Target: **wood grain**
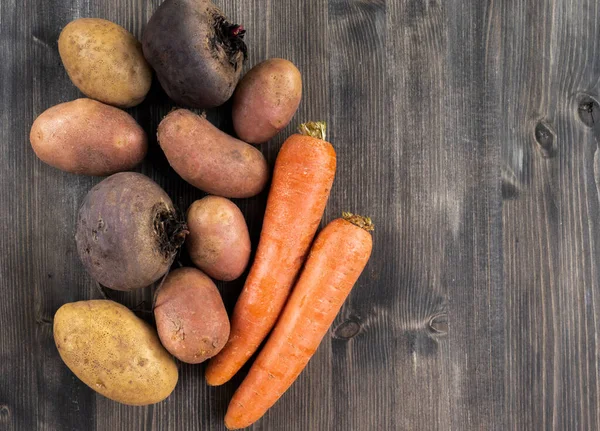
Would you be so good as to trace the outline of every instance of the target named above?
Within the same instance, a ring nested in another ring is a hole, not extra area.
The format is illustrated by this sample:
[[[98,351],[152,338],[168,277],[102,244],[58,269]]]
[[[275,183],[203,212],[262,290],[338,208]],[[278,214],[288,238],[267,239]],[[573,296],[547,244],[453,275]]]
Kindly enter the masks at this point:
[[[269,57],[286,57],[295,63],[303,73],[304,97],[292,125],[262,148],[272,167],[280,145],[300,121],[325,120],[338,155],[338,172],[323,223],[349,211],[372,216],[376,225],[373,258],[312,361],[293,386],[256,426],[254,430],[600,430],[599,292],[600,270],[596,260],[600,239],[600,4],[597,0],[514,2],[463,0],[320,0],[308,2],[224,0],[217,2],[234,21],[244,24],[249,51],[246,69]],[[61,29],[74,18],[92,16],[113,20],[140,37],[146,22],[162,0],[41,0],[34,2],[0,1],[0,266],[0,430],[222,430],[225,407],[246,370],[224,387],[208,388],[203,379],[204,367],[180,364],[180,383],[169,399],[151,407],[127,407],[105,399],[87,388],[61,362],[52,339],[52,316],[62,303],[101,296],[78,260],[73,238],[77,209],[88,190],[101,179],[65,174],[38,161],[28,143],[29,128],[35,117],[50,106],[82,96],[70,82],[59,59],[56,42]],[[150,136],[150,153],[139,171],[155,179],[183,210],[203,195],[173,173],[155,140],[156,125],[173,106],[155,81],[147,101],[130,111]],[[258,239],[267,193],[237,202],[247,218],[254,245]],[[151,288],[131,293],[108,292],[150,322]],[[232,309],[244,278],[219,285],[228,310]],[[230,105],[208,112],[209,120],[231,133]]]
[[[499,121],[505,171],[515,173],[504,180],[512,184],[512,199],[505,200],[503,207],[503,241],[507,320],[506,325],[506,405],[509,429],[600,429],[600,391],[598,351],[599,318],[600,314],[598,255],[600,232],[597,156],[600,135],[579,120],[579,107],[583,98],[598,97],[600,78],[600,3],[584,0],[575,2],[546,1],[497,10],[502,49],[498,54],[502,63],[511,62],[515,65],[500,72],[499,77],[505,90],[501,106],[505,114]]]

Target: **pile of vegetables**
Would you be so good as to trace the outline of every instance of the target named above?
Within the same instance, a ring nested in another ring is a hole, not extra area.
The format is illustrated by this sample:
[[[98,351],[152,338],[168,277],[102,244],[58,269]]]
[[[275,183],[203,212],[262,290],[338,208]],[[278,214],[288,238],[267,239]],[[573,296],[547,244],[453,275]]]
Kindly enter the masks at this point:
[[[245,284],[230,320],[214,280],[229,281],[239,278],[248,268],[252,246],[244,214],[229,198],[247,198],[259,194],[268,183],[270,173],[265,157],[255,145],[269,141],[290,123],[302,99],[302,79],[299,70],[287,59],[268,59],[241,75],[247,52],[243,26],[231,23],[209,0],[166,0],[152,16],[139,43],[126,29],[103,19],[85,18],[68,23],[59,37],[59,52],[70,79],[87,97],[51,107],[36,118],[29,137],[35,154],[48,165],[71,173],[106,177],[88,192],[79,210],[75,239],[80,260],[93,280],[105,288],[126,291],[157,285],[153,307],[155,325],[149,325],[126,307],[108,299],[81,301],[63,305],[54,316],[54,340],[61,358],[79,379],[97,392],[117,402],[136,406],[157,403],[169,396],[178,382],[177,360],[195,365],[208,360],[205,377],[208,385],[220,385],[230,380],[267,340],[234,396],[224,418],[228,429],[245,428],[258,420],[286,391],[309,362],[366,265],[372,249],[372,220],[348,213],[330,223],[316,236],[333,183],[337,164],[335,148],[326,140],[325,122],[306,122],[283,143],[275,162],[260,238]],[[181,107],[170,112],[160,123],[157,132],[159,144],[174,171],[187,182],[208,194],[182,213],[158,184],[140,173],[130,172],[144,160],[148,147],[146,133],[124,109],[143,102],[151,86],[153,69],[167,95]],[[221,105],[232,98],[232,121],[237,139],[216,128],[204,115],[185,108],[206,109]],[[182,252],[187,252],[194,267],[172,268]]]

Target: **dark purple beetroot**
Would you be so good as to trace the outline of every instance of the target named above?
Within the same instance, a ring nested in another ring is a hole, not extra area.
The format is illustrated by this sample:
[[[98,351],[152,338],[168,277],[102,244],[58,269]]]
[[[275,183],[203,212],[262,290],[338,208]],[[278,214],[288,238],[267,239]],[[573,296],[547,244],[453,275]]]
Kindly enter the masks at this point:
[[[165,92],[178,104],[195,108],[208,108],[222,105],[230,98],[239,80],[246,55],[246,46],[243,40],[244,30],[242,26],[230,23],[220,10],[208,0],[166,0],[155,12],[145,28],[142,41],[144,57],[154,69]]]
[[[167,272],[185,238],[188,230],[169,197],[159,185],[144,175],[131,172],[123,172],[110,176],[91,189],[88,193],[79,211],[77,230],[75,238],[79,255],[86,269],[95,280],[104,286],[118,290],[130,290],[147,286],[156,281]]]

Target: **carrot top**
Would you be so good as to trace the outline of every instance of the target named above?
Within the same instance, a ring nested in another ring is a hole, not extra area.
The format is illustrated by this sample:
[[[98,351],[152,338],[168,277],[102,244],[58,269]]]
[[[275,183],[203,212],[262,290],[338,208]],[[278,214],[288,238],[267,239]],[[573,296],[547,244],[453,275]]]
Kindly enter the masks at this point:
[[[369,232],[374,230],[374,225],[370,217],[365,217],[358,215],[353,214],[349,212],[343,212],[342,215],[343,219]]]
[[[313,137],[321,140],[325,140],[326,134],[326,122],[308,122],[299,125],[298,130],[300,134]]]

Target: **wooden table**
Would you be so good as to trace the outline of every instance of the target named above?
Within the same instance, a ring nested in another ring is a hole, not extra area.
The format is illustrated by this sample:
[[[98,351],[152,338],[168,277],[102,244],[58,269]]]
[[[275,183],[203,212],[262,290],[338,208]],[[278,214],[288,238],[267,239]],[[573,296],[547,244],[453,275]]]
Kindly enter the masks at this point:
[[[600,430],[600,264],[598,257],[600,242],[600,112],[597,102],[600,91],[600,1],[400,0],[220,1],[227,14],[248,29],[249,67],[271,56],[291,59],[304,74],[304,98],[293,123],[308,119],[327,120],[330,139],[338,151],[339,171],[323,221],[330,221],[345,210],[372,216],[376,225],[373,258],[308,368],[254,430]],[[57,52],[57,38],[63,26],[76,17],[104,17],[122,25],[139,37],[158,0],[2,0],[0,7],[0,329],[0,430],[222,430],[225,408],[240,378],[221,388],[208,388],[203,380],[203,366],[180,365],[180,384],[167,401],[148,407],[127,407],[107,400],[87,388],[61,363],[52,338],[52,314],[65,302],[100,297],[78,260],[73,237],[77,210],[86,192],[101,179],[63,173],[38,161],[27,140],[33,119],[51,105],[81,97],[66,75]],[[204,194],[175,176],[153,139],[149,157],[138,170],[159,182],[183,209]],[[159,120],[173,107],[156,84],[147,102],[130,111],[153,138]],[[267,194],[237,202],[246,216],[256,245]],[[148,290],[112,296],[143,314],[153,293]],[[209,119],[225,130],[232,130],[228,106],[209,113]],[[219,285],[230,310],[244,280]],[[271,164],[292,126],[262,148]]]

